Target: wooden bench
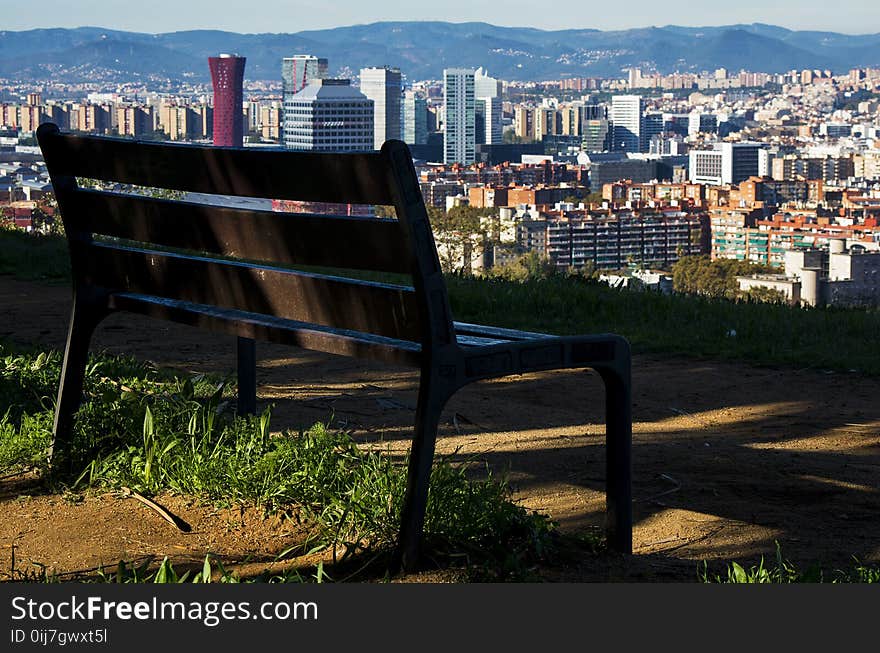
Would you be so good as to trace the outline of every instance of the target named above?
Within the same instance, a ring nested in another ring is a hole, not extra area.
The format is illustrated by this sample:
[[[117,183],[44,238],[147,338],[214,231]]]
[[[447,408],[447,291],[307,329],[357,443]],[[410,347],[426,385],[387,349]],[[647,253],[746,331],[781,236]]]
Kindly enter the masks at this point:
[[[315,350],[406,365],[420,369],[420,381],[400,533],[392,567],[412,570],[418,561],[439,417],[445,404],[456,391],[474,381],[538,370],[591,367],[600,374],[606,389],[606,530],[610,548],[631,553],[631,468],[630,353],[626,339],[608,334],[560,337],[454,322],[432,232],[409,150],[401,141],[387,141],[380,151],[365,153],[321,153],[186,145],[68,134],[49,122],[40,126],[36,134],[48,168],[69,242],[74,299],[55,414],[52,455],[62,461],[82,394],[84,372],[91,335],[101,320],[114,311],[127,311],[225,332],[239,337],[239,407],[245,411],[253,409],[255,390],[252,338]],[[76,177],[197,193],[395,207],[397,219],[283,213],[226,207],[78,187]],[[411,275],[411,285],[379,283],[302,270],[308,266]]]

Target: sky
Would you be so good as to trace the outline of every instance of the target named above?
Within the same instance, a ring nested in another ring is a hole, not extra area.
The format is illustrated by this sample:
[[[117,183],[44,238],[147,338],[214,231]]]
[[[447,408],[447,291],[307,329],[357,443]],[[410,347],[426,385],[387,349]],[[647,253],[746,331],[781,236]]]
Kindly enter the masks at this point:
[[[252,2],[237,0],[151,0],[144,2],[120,2],[116,0],[41,0],[29,11],[16,0],[0,0],[0,29],[13,30],[53,27],[97,26],[123,30],[156,33],[193,29],[217,29],[248,33],[271,32],[293,32],[391,20],[440,20],[454,22],[480,21],[500,25],[547,29],[592,28],[606,30],[668,25],[707,26],[760,22],[796,29],[826,30],[852,34],[880,33],[880,12],[877,0],[746,0],[724,3],[696,3],[692,0],[630,0],[622,2],[587,2],[583,0],[554,0],[545,4],[531,0],[458,0],[393,2],[388,0],[259,0]]]

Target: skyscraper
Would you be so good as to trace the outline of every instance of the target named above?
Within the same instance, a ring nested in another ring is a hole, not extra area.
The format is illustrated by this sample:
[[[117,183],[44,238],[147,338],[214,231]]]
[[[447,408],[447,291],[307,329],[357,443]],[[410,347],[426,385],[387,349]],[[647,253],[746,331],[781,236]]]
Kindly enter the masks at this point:
[[[628,152],[640,152],[643,148],[643,97],[636,95],[614,95],[612,99],[611,115],[612,131],[612,150]]]
[[[426,99],[417,95],[414,91],[409,90],[404,93],[401,108],[401,120],[402,140],[408,144],[423,144],[427,143],[428,128],[427,130],[428,112]]]
[[[476,142],[483,144],[498,144],[502,142],[502,104],[501,97],[477,97],[475,101],[476,113]]]
[[[477,143],[497,144],[502,142],[502,84],[501,80],[488,76],[483,68],[478,68],[474,75],[474,91],[476,103],[477,121]]]
[[[649,150],[651,141],[653,137],[664,133],[664,123],[663,114],[658,112],[644,114],[642,123],[643,129],[640,139],[640,149],[643,153]]]
[[[445,115],[444,136],[444,164],[455,163],[470,164],[475,162],[476,145],[475,136],[475,118],[474,69],[453,68],[444,70],[444,111]]]
[[[289,109],[283,128],[285,148],[297,150],[339,151],[369,151],[373,149],[373,102],[351,86],[349,79],[315,79],[299,92],[291,96],[286,104]]]
[[[327,77],[328,65],[328,59],[304,54],[290,56],[282,59],[282,90],[284,95],[296,93],[304,88],[312,79],[323,79]]]
[[[374,149],[378,150],[386,140],[401,138],[401,98],[402,90],[400,69],[387,67],[362,68],[360,72],[360,91],[368,98],[374,101]]]
[[[305,88],[312,80],[323,79],[327,78],[328,64],[328,59],[305,54],[300,54],[290,57],[285,57],[282,61],[282,128],[289,121],[294,120],[294,116],[290,114],[291,108],[290,101],[295,94]]]
[[[243,78],[246,58],[230,54],[222,54],[217,57],[209,57],[209,61],[214,93],[213,138],[214,146],[224,146],[241,147],[243,143]]]
[[[502,81],[487,75],[483,68],[479,68],[475,72],[474,79],[475,96],[479,98],[490,97],[502,97]]]

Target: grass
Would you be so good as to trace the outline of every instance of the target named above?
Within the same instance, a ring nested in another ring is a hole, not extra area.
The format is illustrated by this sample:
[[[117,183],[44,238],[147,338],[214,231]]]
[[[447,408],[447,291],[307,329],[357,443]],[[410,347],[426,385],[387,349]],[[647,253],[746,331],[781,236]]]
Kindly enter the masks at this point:
[[[710,573],[705,561],[698,572],[699,581],[706,583],[741,584],[781,584],[804,583],[858,583],[867,584],[880,583],[880,567],[871,567],[862,564],[856,559],[849,569],[838,569],[827,574],[819,565],[813,565],[806,569],[799,569],[791,562],[783,558],[780,545],[777,541],[775,559],[772,564],[766,564],[763,555],[759,562],[746,568],[734,561],[727,564],[722,573]]]
[[[839,371],[855,370],[867,374],[880,374],[880,350],[874,345],[875,335],[880,329],[880,311],[873,309],[803,308],[777,304],[737,302],[696,296],[613,289],[603,284],[561,276],[524,282],[456,276],[446,278],[455,319],[513,328],[562,334],[614,332],[628,337],[635,352],[670,354]]]
[[[37,233],[28,233],[0,224],[0,274],[9,274],[25,280],[36,280],[52,282],[62,282],[70,279],[68,248],[66,240],[62,237],[55,235],[44,235]]]
[[[232,395],[224,380],[205,376],[178,376],[129,358],[102,355],[90,359],[85,386],[87,401],[79,411],[68,462],[72,473],[46,476],[46,456],[52,428],[52,399],[61,369],[58,353],[12,351],[0,345],[0,474],[36,468],[52,483],[52,490],[125,487],[148,496],[167,491],[199,497],[216,505],[255,504],[275,512],[293,507],[315,526],[313,537],[285,554],[293,555],[324,546],[344,551],[340,564],[349,557],[380,558],[389,553],[396,539],[406,482],[406,465],[383,450],[360,448],[348,434],[318,423],[304,432],[270,434],[271,413],[244,418],[234,415]],[[489,475],[477,480],[467,477],[465,469],[441,460],[436,464],[431,481],[424,537],[432,558],[443,561],[465,560],[480,577],[496,579],[520,576],[553,545],[554,533],[550,521],[511,502],[507,484]]]
[[[303,583],[312,582],[321,583],[334,580],[325,572],[323,563],[319,563],[312,574],[303,575],[300,571],[295,569],[273,574],[266,572],[254,577],[242,578],[226,569],[220,561],[208,554],[200,569],[177,570],[166,555],[158,566],[154,566],[151,558],[137,566],[121,561],[114,567],[102,567],[91,576],[76,575],[77,582],[101,584],[196,584],[219,583],[226,584],[253,583]],[[58,574],[48,571],[45,566],[35,565],[35,569],[15,569],[15,561],[10,580],[18,582],[47,583],[58,583],[64,580]]]

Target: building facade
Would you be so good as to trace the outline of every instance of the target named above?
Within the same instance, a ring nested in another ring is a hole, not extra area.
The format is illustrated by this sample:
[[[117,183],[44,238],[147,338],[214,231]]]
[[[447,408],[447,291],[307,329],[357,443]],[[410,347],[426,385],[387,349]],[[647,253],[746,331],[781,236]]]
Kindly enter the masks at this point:
[[[564,269],[569,267],[580,268],[590,263],[597,269],[622,269],[632,262],[643,266],[668,268],[682,256],[701,253],[700,237],[702,226],[699,217],[683,215],[673,217],[657,216],[592,218],[588,219],[566,218],[547,221],[547,231],[546,248],[548,257],[558,267]]]
[[[313,79],[323,79],[327,77],[328,67],[328,60],[311,55],[302,54],[282,59],[282,91],[284,95],[297,93],[308,85]]]
[[[476,115],[474,81],[475,71],[470,69],[454,68],[444,70],[444,163],[458,163],[467,165],[475,162],[476,146]]]
[[[726,184],[737,184],[754,176],[760,176],[760,153],[766,147],[759,143],[739,143],[723,142],[716,144],[713,150],[694,150],[689,153],[689,178],[691,182],[718,186]]]
[[[374,144],[373,101],[352,87],[349,79],[314,79],[308,86],[289,98],[286,104],[285,120],[283,125],[284,145],[286,149],[348,152],[373,150]]]
[[[222,54],[217,57],[209,57],[209,63],[214,93],[213,136],[214,146],[242,147],[244,132],[243,100],[243,80],[246,58],[230,54]]]
[[[476,143],[485,144],[500,144],[502,140],[502,102],[500,97],[477,97],[475,101],[475,135]]]
[[[639,152],[643,151],[644,121],[644,106],[643,97],[636,95],[614,95],[612,99],[611,113],[612,133],[612,151]]]
[[[418,95],[412,90],[404,91],[401,106],[401,117],[402,139],[406,143],[412,145],[422,145],[428,142],[428,117],[427,102],[425,98]]]
[[[361,68],[360,75],[360,92],[374,102],[374,140],[373,149],[380,150],[384,141],[392,139],[401,139],[401,105],[402,83],[401,74],[399,68],[380,67]]]

